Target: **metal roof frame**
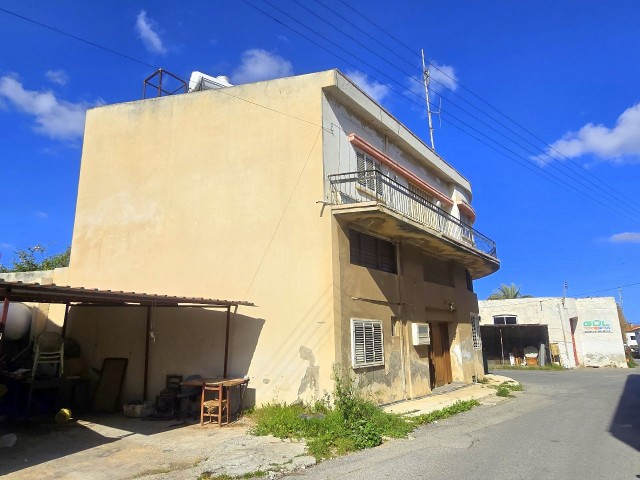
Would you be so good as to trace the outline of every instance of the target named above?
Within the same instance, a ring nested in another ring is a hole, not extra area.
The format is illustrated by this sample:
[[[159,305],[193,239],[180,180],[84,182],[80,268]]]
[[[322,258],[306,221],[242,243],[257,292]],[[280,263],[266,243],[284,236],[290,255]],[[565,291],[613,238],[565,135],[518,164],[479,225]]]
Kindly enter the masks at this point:
[[[225,337],[224,370],[223,377],[227,376],[231,308],[241,306],[255,306],[252,302],[214,299],[199,297],[173,296],[132,292],[92,289],[81,287],[62,286],[54,284],[27,283],[19,281],[13,282],[0,278],[0,297],[4,298],[0,322],[0,353],[2,346],[3,336],[6,323],[9,305],[11,301],[20,302],[65,304],[66,308],[62,328],[62,336],[65,336],[69,311],[69,306],[108,306],[112,307],[135,306],[146,307],[146,331],[143,400],[147,399],[148,390],[149,344],[151,317],[151,311],[153,307],[183,307],[222,308],[226,309],[226,326]]]
[[[250,302],[214,299],[199,297],[175,296],[109,290],[105,290],[37,283],[13,282],[0,278],[0,297],[5,298],[9,297],[11,301],[22,302],[70,304],[98,304],[104,306],[111,305],[115,306],[129,304],[145,306],[174,306],[225,307],[246,306],[256,306]]]

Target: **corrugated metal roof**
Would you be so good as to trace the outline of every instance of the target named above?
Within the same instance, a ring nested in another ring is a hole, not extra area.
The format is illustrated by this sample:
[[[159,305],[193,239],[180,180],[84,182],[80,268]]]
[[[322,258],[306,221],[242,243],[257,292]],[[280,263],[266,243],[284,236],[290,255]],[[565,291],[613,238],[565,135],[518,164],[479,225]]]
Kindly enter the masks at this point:
[[[133,292],[106,290],[48,284],[17,282],[6,281],[0,277],[0,297],[5,298],[9,296],[11,301],[20,302],[53,303],[75,303],[105,305],[116,305],[131,304],[161,306],[215,306],[219,307],[240,306],[254,306],[252,302],[214,299],[199,297],[175,296]]]

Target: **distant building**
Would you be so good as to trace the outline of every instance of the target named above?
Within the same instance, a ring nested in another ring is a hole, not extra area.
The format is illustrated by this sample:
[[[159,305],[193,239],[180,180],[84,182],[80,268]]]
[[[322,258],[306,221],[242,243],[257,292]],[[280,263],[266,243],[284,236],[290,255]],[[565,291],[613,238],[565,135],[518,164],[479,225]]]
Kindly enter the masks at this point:
[[[573,368],[577,366],[598,367],[610,366],[627,368],[616,303],[613,297],[588,298],[582,299],[541,297],[503,300],[485,300],[479,302],[480,321],[484,353],[492,363],[506,363],[522,361],[524,354],[524,349],[531,346],[540,351],[540,346],[544,345],[546,363],[552,360],[567,368]]]
[[[633,355],[637,357],[640,353],[639,349],[640,331],[640,326],[630,325],[625,333],[625,342],[628,347]]]

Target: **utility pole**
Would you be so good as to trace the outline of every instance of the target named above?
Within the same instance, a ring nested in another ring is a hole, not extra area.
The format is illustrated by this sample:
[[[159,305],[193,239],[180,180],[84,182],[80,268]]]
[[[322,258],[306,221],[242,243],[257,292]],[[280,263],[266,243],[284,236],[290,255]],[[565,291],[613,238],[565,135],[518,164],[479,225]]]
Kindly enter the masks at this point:
[[[568,289],[568,283],[566,280],[563,284],[563,291],[562,304],[564,308],[565,304],[566,293]]]
[[[429,70],[426,66],[424,52],[422,48],[422,60],[423,80],[425,91],[427,112],[431,145],[432,150],[435,151],[434,139],[433,130],[431,110],[429,96],[429,92],[430,74]]]
[[[620,308],[623,309],[623,300],[622,287],[618,287],[619,300]]]

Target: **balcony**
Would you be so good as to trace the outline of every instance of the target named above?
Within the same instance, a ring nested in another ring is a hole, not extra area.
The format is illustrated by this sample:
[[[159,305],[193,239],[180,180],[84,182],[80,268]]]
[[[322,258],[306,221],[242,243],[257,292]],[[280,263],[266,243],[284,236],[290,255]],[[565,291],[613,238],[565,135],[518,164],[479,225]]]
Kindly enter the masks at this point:
[[[471,272],[474,278],[481,278],[498,270],[500,262],[497,258],[495,242],[432,203],[427,199],[377,170],[364,171],[330,175],[331,197],[334,215],[343,217],[351,222],[390,238],[408,242],[461,263]]]

